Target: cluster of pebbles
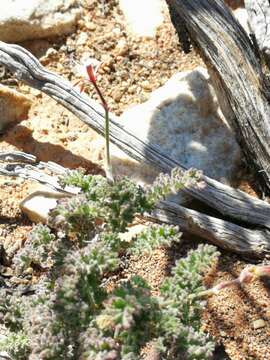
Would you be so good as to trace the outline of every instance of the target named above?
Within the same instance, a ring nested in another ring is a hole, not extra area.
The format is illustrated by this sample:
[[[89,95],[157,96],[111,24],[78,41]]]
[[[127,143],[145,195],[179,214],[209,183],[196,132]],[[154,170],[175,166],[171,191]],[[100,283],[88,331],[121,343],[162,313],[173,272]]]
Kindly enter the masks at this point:
[[[65,76],[70,80],[75,81],[79,79],[76,69],[76,64],[81,63],[85,60],[93,58],[101,62],[98,74],[98,82],[108,101],[111,111],[119,115],[132,104],[136,104],[146,101],[153,90],[161,86],[174,74],[179,71],[193,69],[203,62],[192,52],[186,55],[181,51],[176,33],[169,19],[169,14],[165,13],[164,22],[157,32],[155,37],[138,37],[128,32],[124,17],[118,5],[118,1],[112,0],[103,5],[101,1],[89,1],[84,10],[84,15],[78,26],[77,32],[70,36],[64,45],[55,44],[53,49],[49,49],[41,61],[51,69]],[[87,91],[92,98],[98,100],[94,90],[90,87]]]

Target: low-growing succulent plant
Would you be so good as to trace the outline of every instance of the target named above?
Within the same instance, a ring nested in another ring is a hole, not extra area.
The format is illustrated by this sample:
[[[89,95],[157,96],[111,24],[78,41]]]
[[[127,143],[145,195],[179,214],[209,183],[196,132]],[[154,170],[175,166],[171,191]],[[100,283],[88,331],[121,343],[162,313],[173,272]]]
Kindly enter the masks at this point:
[[[0,343],[0,349],[6,350],[14,359],[47,360],[65,359],[80,360],[126,360],[139,359],[141,350],[149,341],[154,342],[161,359],[209,359],[213,349],[213,343],[209,337],[201,331],[200,314],[203,307],[199,294],[204,290],[202,283],[202,273],[213,262],[217,255],[215,248],[208,245],[200,246],[173,267],[172,274],[162,285],[158,296],[152,294],[148,285],[143,278],[136,276],[120,284],[114,284],[113,289],[107,289],[107,281],[119,267],[122,256],[152,251],[159,246],[168,246],[178,241],[181,235],[177,227],[162,225],[151,226],[130,241],[126,241],[120,233],[124,233],[137,215],[151,211],[155,203],[166,196],[170,190],[170,186],[177,190],[189,182],[194,186],[199,177],[193,172],[185,174],[175,170],[171,176],[160,177],[155,186],[146,191],[134,184],[126,178],[113,183],[100,176],[84,175],[78,172],[72,172],[62,180],[63,184],[76,186],[81,189],[81,193],[66,200],[60,200],[58,206],[51,212],[49,224],[52,228],[42,225],[37,225],[30,234],[24,246],[14,258],[14,266],[19,277],[30,266],[34,272],[46,272],[45,278],[39,282],[35,293],[22,297],[13,292],[1,290],[0,297],[0,318],[9,331],[6,340]]]

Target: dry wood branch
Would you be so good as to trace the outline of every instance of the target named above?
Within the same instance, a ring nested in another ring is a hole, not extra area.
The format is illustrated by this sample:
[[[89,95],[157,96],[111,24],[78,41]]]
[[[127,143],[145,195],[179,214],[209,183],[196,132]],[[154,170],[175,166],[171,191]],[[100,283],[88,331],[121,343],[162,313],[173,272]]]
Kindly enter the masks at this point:
[[[167,0],[171,13],[176,13],[173,19],[181,19],[179,21],[184,23],[192,41],[196,45],[206,64],[213,80],[213,84],[216,88],[222,109],[235,131],[239,142],[249,165],[256,174],[261,187],[269,193],[270,187],[270,109],[264,77],[262,73],[260,61],[250,39],[239,23],[235,19],[230,11],[222,0]],[[175,20],[174,24],[177,30],[178,24]]]
[[[154,212],[148,217],[151,219],[180,226],[181,230],[186,231],[191,234],[199,236],[224,249],[232,251],[242,255],[254,258],[263,258],[264,256],[269,254],[270,245],[269,241],[270,235],[268,230],[252,230],[199,212],[194,210],[188,209],[184,207],[168,201],[162,201],[156,208]]]
[[[251,230],[234,224],[230,222],[218,219],[184,207],[168,201],[161,201],[151,214],[146,214],[147,218],[155,221],[178,225],[182,230],[201,237],[222,248],[228,250],[253,258],[262,258],[270,253],[270,235],[268,230]],[[61,193],[66,196],[73,196],[79,192],[75,189],[63,189],[59,183],[58,175],[65,175],[69,170],[51,162],[37,162],[34,156],[21,152],[0,152],[0,159],[4,162],[0,168],[0,174],[8,176],[21,177],[25,179],[33,180],[46,185]],[[49,170],[53,175],[46,174],[43,170]]]
[[[98,104],[76,91],[69,82],[65,81],[59,76],[47,70],[27,51],[20,46],[10,45],[0,42],[0,64],[4,65],[15,74],[18,78],[31,86],[44,92],[52,97],[76,115],[83,121],[99,133],[104,135],[104,118],[103,109]],[[270,227],[270,206],[266,203],[260,200],[255,199],[245,193],[222,184],[214,180],[204,176],[205,187],[203,189],[191,188],[183,190],[194,198],[200,200],[224,215],[256,225]],[[116,122],[114,117],[111,116],[110,137],[111,141],[133,158],[139,161],[144,161],[164,172],[168,172],[174,167],[178,166],[185,169],[180,163],[162,153],[157,145],[153,144],[146,144],[138,138],[126,130]]]

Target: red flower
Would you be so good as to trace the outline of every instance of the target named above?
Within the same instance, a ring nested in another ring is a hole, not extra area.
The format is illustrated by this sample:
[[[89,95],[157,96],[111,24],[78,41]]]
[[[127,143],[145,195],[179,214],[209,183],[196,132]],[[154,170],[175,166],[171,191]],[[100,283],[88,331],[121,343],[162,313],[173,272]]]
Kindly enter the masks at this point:
[[[96,77],[93,65],[91,64],[87,65],[86,66],[86,71],[88,75],[89,80],[93,83],[96,83]]]

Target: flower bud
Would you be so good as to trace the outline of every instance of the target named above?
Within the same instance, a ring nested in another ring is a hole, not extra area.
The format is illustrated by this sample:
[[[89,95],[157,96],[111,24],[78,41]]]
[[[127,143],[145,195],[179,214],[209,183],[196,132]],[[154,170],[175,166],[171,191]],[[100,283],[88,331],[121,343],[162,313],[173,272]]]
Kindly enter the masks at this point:
[[[93,83],[96,83],[96,77],[94,69],[92,65],[93,64],[90,64],[86,66],[86,71],[88,75],[89,80]]]

